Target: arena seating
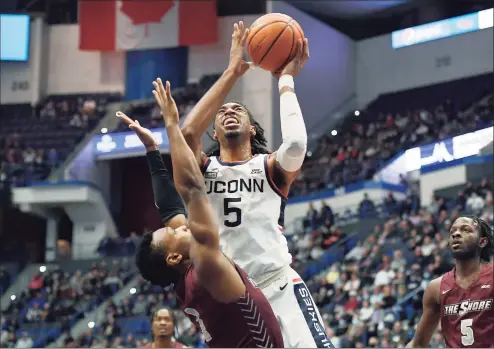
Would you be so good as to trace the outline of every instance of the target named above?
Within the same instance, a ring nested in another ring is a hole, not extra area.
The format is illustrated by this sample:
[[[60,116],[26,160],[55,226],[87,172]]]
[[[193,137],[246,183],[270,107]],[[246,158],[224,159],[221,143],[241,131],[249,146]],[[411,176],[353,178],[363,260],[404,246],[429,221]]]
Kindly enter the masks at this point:
[[[20,338],[25,338],[26,342],[32,344],[25,347],[43,347],[54,340],[62,333],[69,330],[79,319],[83,318],[85,313],[94,309],[100,304],[114,294],[136,274],[136,267],[127,259],[115,259],[108,262],[103,260],[91,265],[86,261],[79,263],[67,263],[56,268],[34,275],[30,282],[27,290],[14,298],[2,315],[2,347],[14,347]]]
[[[291,196],[303,195],[327,188],[334,188],[350,184],[354,182],[371,179],[375,172],[380,168],[398,152],[423,144],[431,143],[436,140],[454,136],[492,125],[494,118],[494,101],[492,97],[492,83],[494,73],[381,96],[357,115],[348,116],[338,128],[338,135],[333,137],[328,134],[320,139],[316,148],[305,162],[302,172],[292,187]],[[491,95],[486,103],[479,104],[487,95]],[[324,171],[320,170],[321,166],[325,167]]]
[[[179,112],[181,118],[187,115],[193,107],[202,96],[214,83],[219,78],[218,74],[204,75],[197,83],[190,83],[183,88],[177,88],[172,91],[173,96],[177,105]],[[164,127],[164,125],[160,111],[153,98],[152,100],[137,102],[132,104],[129,109],[125,111],[133,119],[137,119],[142,126],[149,128]],[[125,123],[121,122],[115,131],[128,131],[128,127]]]
[[[17,105],[4,105],[0,106],[0,158],[0,178],[1,182],[8,181],[14,186],[21,186],[33,181],[41,180],[47,177],[51,170],[60,165],[86,133],[94,128],[101,117],[105,115],[107,103],[119,101],[122,96],[115,94],[93,94],[91,95],[78,95],[50,96],[41,104],[34,109],[29,104]]]

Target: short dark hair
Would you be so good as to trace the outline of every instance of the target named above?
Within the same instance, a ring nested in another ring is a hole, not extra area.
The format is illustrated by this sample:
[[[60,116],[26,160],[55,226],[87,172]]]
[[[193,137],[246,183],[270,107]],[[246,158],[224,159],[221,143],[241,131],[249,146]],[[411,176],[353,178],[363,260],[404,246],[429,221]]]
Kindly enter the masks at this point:
[[[141,275],[144,279],[155,285],[162,287],[167,287],[171,284],[176,284],[181,276],[179,272],[167,264],[166,259],[167,256],[164,250],[161,246],[155,246],[152,241],[154,232],[149,232],[144,235],[137,249],[136,256],[136,264]]]
[[[264,135],[264,130],[260,124],[256,121],[251,113],[247,107],[242,103],[234,101],[230,103],[235,103],[242,106],[247,112],[251,125],[256,129],[256,134],[250,137],[251,145],[251,151],[253,155],[260,154],[267,154],[271,153],[266,149],[267,141]],[[214,145],[207,155],[210,156],[220,156],[220,146],[218,141],[213,139]]]
[[[169,311],[171,317],[174,324],[175,326],[176,322],[175,314],[172,309],[166,306],[159,306],[161,307],[157,307],[153,312],[150,319],[151,323],[152,324],[156,315],[159,311],[163,309],[168,310],[168,313]]]

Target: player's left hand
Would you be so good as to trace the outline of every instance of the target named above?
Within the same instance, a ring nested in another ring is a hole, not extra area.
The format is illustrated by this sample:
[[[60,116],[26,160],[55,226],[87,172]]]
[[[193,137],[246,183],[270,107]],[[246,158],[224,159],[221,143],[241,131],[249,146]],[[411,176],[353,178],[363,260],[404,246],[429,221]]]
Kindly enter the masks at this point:
[[[138,120],[133,120],[122,112],[118,111],[116,114],[119,119],[126,123],[129,127],[131,129],[135,132],[145,147],[147,152],[157,150],[158,146],[150,130],[146,128],[141,126]]]
[[[290,75],[296,77],[300,72],[308,60],[309,58],[309,52],[308,39],[306,38],[298,42],[297,52],[295,56],[281,71],[282,72],[277,72],[273,73],[273,76],[278,79],[283,75]]]
[[[162,80],[159,78],[153,82],[153,87],[155,88],[152,92],[161,110],[161,113],[166,127],[178,124],[179,118],[179,113],[175,102],[171,94],[171,89],[170,82],[166,80],[166,87],[163,86]]]

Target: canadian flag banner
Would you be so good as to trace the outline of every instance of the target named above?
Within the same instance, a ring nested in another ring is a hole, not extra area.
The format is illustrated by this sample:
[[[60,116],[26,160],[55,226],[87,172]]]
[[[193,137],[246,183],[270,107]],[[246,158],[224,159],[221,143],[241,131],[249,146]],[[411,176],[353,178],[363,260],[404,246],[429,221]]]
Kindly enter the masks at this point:
[[[218,39],[218,21],[216,13],[216,0],[191,1],[165,0],[79,0],[79,46],[80,50],[104,51],[137,50],[208,44],[215,44]]]

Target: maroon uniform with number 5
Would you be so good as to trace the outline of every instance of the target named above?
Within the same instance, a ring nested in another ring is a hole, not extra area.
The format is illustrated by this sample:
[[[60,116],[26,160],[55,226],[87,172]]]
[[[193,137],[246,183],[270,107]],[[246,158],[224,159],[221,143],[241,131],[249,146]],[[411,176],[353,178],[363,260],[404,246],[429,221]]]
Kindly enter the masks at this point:
[[[478,348],[494,348],[494,275],[493,264],[481,264],[481,270],[478,279],[472,283],[468,289],[461,288],[455,281],[455,271],[454,269],[443,276],[441,280],[440,289],[441,321],[442,334],[448,347],[455,348],[467,347]]]
[[[235,266],[245,285],[246,291],[244,295],[235,302],[228,303],[221,303],[212,298],[208,291],[198,284],[195,268],[192,264],[175,288],[175,292],[181,309],[192,322],[196,324],[201,331],[209,347],[220,348],[226,347],[235,348],[254,348],[258,347],[271,348],[284,348],[283,339],[279,325],[269,303],[262,292],[251,281],[240,267]]]

